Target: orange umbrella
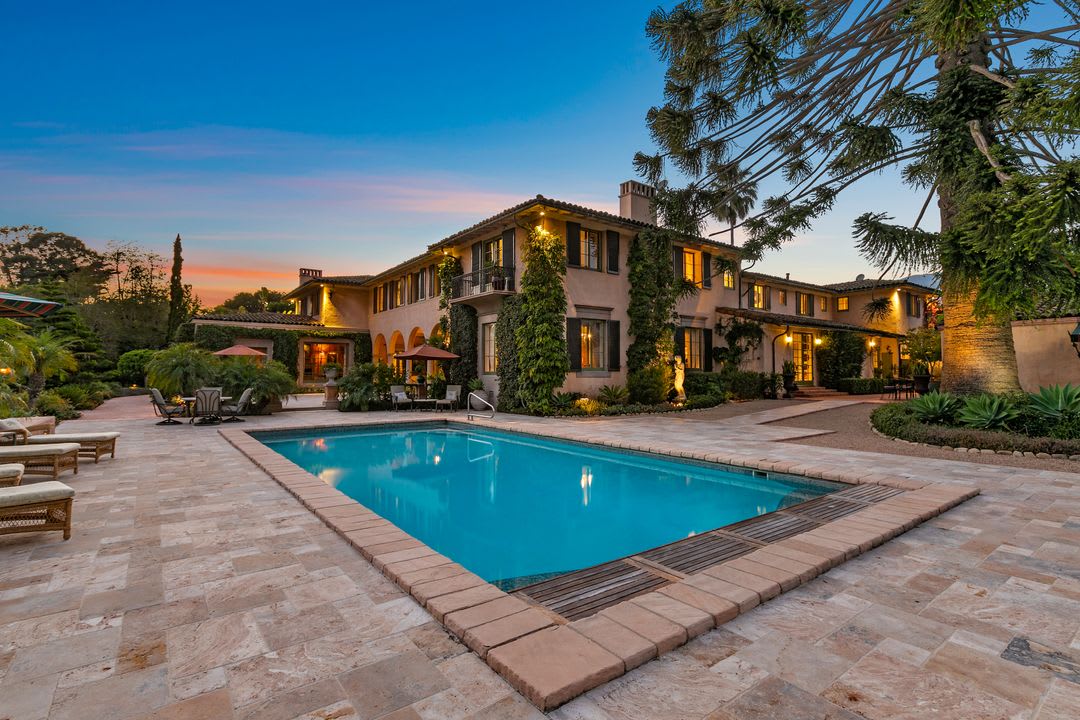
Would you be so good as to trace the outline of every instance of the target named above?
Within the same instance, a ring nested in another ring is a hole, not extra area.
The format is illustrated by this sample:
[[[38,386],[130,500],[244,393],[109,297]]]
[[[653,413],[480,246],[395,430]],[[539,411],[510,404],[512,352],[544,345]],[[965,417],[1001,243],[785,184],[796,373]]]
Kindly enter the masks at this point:
[[[229,356],[250,357],[265,358],[267,353],[244,345],[238,344],[212,353],[218,356]]]
[[[458,359],[460,356],[451,352],[434,347],[427,344],[422,344],[409,350],[394,354],[396,359],[409,360],[447,360]]]

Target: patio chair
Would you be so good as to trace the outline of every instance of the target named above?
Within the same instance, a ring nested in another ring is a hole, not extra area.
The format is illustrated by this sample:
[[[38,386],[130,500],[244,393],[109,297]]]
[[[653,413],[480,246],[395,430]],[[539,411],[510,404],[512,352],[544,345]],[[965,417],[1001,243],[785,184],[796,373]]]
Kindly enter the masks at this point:
[[[198,388],[195,393],[194,411],[189,423],[195,423],[197,419],[199,425],[216,424],[221,423],[221,411],[222,403],[221,398],[222,388],[218,387]]]
[[[115,458],[115,446],[120,433],[115,431],[78,433],[63,433],[44,435],[33,435],[28,428],[24,427],[18,419],[11,418],[0,420],[0,443],[17,445],[49,445],[59,443],[78,443],[80,447],[79,456],[93,458],[96,464],[104,454]]]
[[[410,408],[414,405],[412,399],[407,395],[404,385],[393,385],[390,389],[392,404],[394,410],[398,410],[401,405],[408,405]]]
[[[251,398],[253,392],[253,388],[246,388],[241,395],[238,401],[234,403],[226,403],[222,404],[221,409],[222,414],[229,415],[221,422],[243,422],[244,420],[239,415],[246,414]]]
[[[165,419],[155,424],[162,425],[176,425],[181,424],[174,418],[183,416],[186,412],[187,408],[184,404],[167,403],[162,396],[160,390],[156,388],[151,388],[151,395],[152,404],[156,415]]]
[[[29,485],[0,488],[0,534],[57,530],[62,531],[64,540],[68,540],[71,535],[71,523],[73,499],[75,492],[69,485],[56,481],[47,481]]]
[[[883,387],[882,393],[879,399],[884,399],[887,397],[894,399],[899,399],[899,387],[894,379],[886,380],[886,383]]]
[[[451,409],[456,410],[460,401],[462,387],[459,385],[449,385],[446,387],[445,398],[436,400],[436,410],[444,407]]]

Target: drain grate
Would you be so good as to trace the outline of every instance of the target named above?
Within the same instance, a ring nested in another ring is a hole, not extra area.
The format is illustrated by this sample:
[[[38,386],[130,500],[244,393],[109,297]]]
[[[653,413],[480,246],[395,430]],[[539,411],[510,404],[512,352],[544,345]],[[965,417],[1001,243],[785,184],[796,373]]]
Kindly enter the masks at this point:
[[[560,577],[524,588],[518,593],[570,620],[586,617],[630,598],[653,590],[670,583],[668,579],[624,560],[621,560],[569,573]]]
[[[709,533],[678,541],[674,543],[641,553],[640,557],[684,574],[690,574],[719,563],[748,553],[754,550],[755,546],[737,539]]]

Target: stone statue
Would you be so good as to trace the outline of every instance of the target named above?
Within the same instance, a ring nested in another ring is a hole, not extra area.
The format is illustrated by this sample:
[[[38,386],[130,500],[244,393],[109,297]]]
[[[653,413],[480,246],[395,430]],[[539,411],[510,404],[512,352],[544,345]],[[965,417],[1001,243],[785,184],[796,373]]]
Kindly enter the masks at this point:
[[[686,395],[684,389],[685,367],[681,356],[675,356],[674,361],[674,388],[676,392],[676,402],[682,403],[686,401]]]

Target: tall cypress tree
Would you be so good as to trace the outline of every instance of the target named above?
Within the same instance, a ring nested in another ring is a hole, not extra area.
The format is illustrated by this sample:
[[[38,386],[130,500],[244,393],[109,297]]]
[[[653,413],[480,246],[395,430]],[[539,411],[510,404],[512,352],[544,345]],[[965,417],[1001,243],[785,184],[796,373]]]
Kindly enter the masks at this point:
[[[543,413],[550,409],[553,392],[563,384],[569,368],[569,362],[565,332],[567,301],[563,285],[563,277],[566,271],[565,245],[559,236],[538,227],[530,232],[523,249],[525,268],[521,281],[520,292],[523,319],[516,332],[516,338],[519,370],[518,395],[530,410]]]
[[[169,299],[169,311],[167,323],[165,343],[171,340],[180,324],[184,323],[185,298],[184,287],[182,281],[182,247],[181,238],[179,233],[173,243],[173,260],[170,278]]]

